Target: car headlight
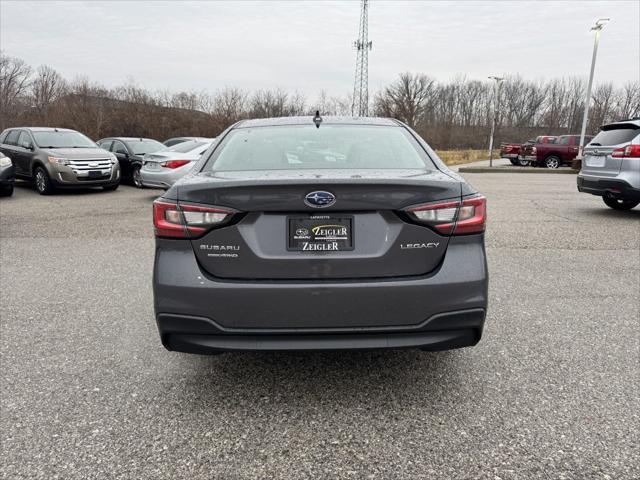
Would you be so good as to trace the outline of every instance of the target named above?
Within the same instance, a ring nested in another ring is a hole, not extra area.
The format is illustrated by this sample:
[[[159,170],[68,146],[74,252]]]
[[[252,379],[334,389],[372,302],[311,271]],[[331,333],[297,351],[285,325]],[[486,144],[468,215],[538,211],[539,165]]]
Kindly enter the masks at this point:
[[[0,157],[0,167],[7,167],[12,165],[12,162],[10,158],[6,157]]]
[[[62,157],[48,156],[47,158],[50,163],[53,163],[61,165],[69,165],[69,160],[66,158]]]
[[[111,164],[114,165],[118,164],[118,161],[116,157],[114,156],[112,157],[111,158]]]

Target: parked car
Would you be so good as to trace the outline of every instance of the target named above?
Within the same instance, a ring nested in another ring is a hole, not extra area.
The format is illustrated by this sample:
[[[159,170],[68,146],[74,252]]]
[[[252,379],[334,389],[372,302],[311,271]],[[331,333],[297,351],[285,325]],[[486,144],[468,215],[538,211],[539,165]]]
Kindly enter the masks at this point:
[[[484,245],[486,199],[458,175],[448,169],[429,146],[412,129],[394,119],[325,117],[321,123],[317,117],[290,117],[241,121],[225,131],[192,171],[153,203],[156,246],[153,281],[155,311],[161,339],[166,349],[194,353],[213,353],[226,350],[313,350],[393,348],[449,349],[475,345],[481,338],[487,305],[487,267]]]
[[[201,140],[189,140],[160,151],[154,153],[148,154],[144,157],[144,163],[140,173],[141,185],[145,187],[168,189],[176,181],[188,173],[196,162],[201,156],[211,145],[214,139],[205,139]]]
[[[522,166],[526,166],[531,165],[534,160],[535,162],[537,145],[542,144],[552,144],[557,140],[558,136],[539,136],[532,140],[529,140],[522,145],[518,157],[518,164]]]
[[[521,144],[507,143],[502,143],[500,150],[500,157],[507,159],[514,165],[518,165],[518,156],[520,152],[522,146]]]
[[[183,142],[190,141],[203,141],[207,140],[206,138],[202,137],[174,137],[176,138],[171,138],[164,141],[163,144],[167,147],[171,147]]]
[[[556,138],[553,143],[540,144],[532,145],[531,150],[523,149],[525,160],[529,160],[532,166],[554,169],[564,165],[570,165],[578,153],[580,141],[580,135],[564,135]],[[594,137],[591,136],[585,136],[585,145]]]
[[[602,126],[600,131],[584,149],[582,167],[577,179],[577,185],[580,192],[588,193],[602,197],[605,204],[611,208],[618,210],[629,210],[640,204],[640,118],[635,118]]]
[[[106,190],[114,190],[118,187],[120,179],[120,169],[116,157],[100,148],[90,139],[77,131],[61,128],[23,127],[6,129],[0,135],[0,151],[11,158],[15,168],[15,177],[34,182],[37,190],[40,194],[50,194],[59,188],[99,186]]]
[[[11,159],[0,152],[0,196],[2,197],[11,196],[13,193],[14,177],[14,167]]]
[[[165,145],[155,140],[146,138],[116,137],[110,137],[98,141],[97,144],[102,148],[113,153],[118,160],[121,170],[122,179],[127,181],[138,187],[142,186],[140,175],[140,170],[142,167],[144,154],[151,153],[166,149]]]

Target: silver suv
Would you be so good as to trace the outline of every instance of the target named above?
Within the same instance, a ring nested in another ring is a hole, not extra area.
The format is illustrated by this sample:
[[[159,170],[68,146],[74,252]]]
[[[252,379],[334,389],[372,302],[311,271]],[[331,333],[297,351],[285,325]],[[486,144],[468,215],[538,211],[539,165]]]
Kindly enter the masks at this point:
[[[634,118],[602,126],[601,130],[584,149],[582,168],[577,179],[577,185],[580,192],[601,196],[606,205],[617,210],[629,210],[640,204],[640,118]]]
[[[99,147],[90,139],[77,131],[60,128],[47,128],[23,127],[7,129],[0,134],[0,152],[10,157],[15,167],[15,176],[35,183],[38,192],[43,195],[52,193],[58,188],[99,186],[107,190],[116,190],[120,181],[120,170],[118,162],[114,155]]]

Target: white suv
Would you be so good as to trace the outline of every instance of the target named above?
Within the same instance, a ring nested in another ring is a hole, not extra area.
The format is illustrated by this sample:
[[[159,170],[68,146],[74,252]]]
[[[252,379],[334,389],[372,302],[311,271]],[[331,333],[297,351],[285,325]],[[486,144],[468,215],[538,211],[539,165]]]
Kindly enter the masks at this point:
[[[582,168],[577,179],[578,191],[601,196],[606,205],[617,210],[629,210],[640,204],[640,118],[635,118],[602,126],[601,130],[584,149]]]

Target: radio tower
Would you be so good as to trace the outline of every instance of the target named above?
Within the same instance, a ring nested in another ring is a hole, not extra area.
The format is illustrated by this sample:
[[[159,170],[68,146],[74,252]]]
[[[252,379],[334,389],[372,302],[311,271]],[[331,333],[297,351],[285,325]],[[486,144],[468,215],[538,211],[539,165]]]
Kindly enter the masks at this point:
[[[362,117],[368,116],[368,53],[372,46],[372,42],[368,40],[368,0],[362,0],[362,7],[359,28],[359,38],[354,43],[357,53],[354,88],[353,94],[352,115]]]

